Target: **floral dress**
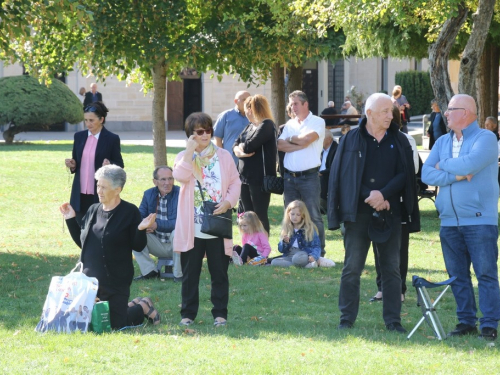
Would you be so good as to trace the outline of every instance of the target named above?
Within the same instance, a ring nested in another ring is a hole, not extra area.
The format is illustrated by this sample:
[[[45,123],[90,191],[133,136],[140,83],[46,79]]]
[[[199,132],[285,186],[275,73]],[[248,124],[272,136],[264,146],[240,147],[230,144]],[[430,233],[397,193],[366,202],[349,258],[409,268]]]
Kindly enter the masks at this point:
[[[209,164],[202,168],[202,181],[201,186],[205,200],[208,200],[214,202],[222,202],[222,197],[221,174],[219,160],[216,152],[208,163]],[[209,239],[216,237],[201,232],[201,226],[203,219],[203,211],[202,204],[203,200],[199,188],[196,187],[194,193],[194,213],[195,233],[195,237]],[[198,186],[197,182],[196,186]]]

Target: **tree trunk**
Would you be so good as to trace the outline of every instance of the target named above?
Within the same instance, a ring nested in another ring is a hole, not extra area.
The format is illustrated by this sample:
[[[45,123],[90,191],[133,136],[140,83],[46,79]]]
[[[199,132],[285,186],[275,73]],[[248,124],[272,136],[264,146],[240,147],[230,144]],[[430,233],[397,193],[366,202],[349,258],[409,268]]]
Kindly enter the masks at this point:
[[[166,133],[165,124],[165,109],[166,87],[166,72],[165,59],[163,58],[155,64],[152,70],[154,91],[152,110],[152,120],[154,160],[154,166],[167,165]]]
[[[288,90],[288,94],[291,94],[293,91],[298,90],[302,90],[302,66],[298,66],[300,67],[290,67],[289,70]]]
[[[445,22],[441,31],[437,39],[429,48],[430,79],[434,94],[442,113],[447,109],[448,103],[451,98],[454,94],[451,85],[448,70],[448,62],[449,54],[460,29],[467,18],[468,11],[463,3],[457,9],[458,13],[456,17],[452,17]]]
[[[284,78],[285,80],[284,68],[279,65],[281,64],[277,63],[272,67],[271,76],[271,107],[273,112],[273,116],[276,124],[278,126],[286,122],[285,112],[286,113],[285,89]]]
[[[467,94],[476,99],[476,80],[477,70],[481,57],[490,26],[491,21],[496,0],[479,0],[477,11],[472,15],[473,23],[472,30],[461,58],[459,77],[459,83],[458,87],[459,93]]]
[[[10,124],[9,122],[8,127],[2,134],[6,144],[10,145],[13,143],[15,135],[23,131],[18,128],[11,123]],[[15,131],[18,130],[20,131]]]
[[[494,82],[498,82],[498,76],[496,81],[493,79],[495,75],[491,76],[492,70],[493,58],[492,60],[493,46],[489,37],[485,44],[478,68],[477,77],[476,79],[477,93],[478,121],[479,125],[483,127],[485,119],[493,113],[492,102],[492,88],[498,91],[498,85],[491,84]],[[498,62],[497,60],[496,69],[498,75]],[[498,97],[497,93],[496,97]]]

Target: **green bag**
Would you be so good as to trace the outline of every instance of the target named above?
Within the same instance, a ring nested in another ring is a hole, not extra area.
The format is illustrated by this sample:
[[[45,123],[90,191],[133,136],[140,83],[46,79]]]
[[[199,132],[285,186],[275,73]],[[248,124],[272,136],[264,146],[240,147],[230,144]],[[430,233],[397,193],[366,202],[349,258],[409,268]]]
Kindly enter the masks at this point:
[[[109,309],[109,305],[107,301],[102,301],[96,303],[93,308],[89,330],[90,331],[98,333],[111,332],[110,316]]]

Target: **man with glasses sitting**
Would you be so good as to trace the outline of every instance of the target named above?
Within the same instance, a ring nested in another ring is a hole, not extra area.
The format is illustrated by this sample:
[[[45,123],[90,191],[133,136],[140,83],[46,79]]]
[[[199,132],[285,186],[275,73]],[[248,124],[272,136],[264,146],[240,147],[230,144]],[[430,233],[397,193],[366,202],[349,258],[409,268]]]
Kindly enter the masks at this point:
[[[174,185],[174,179],[172,175],[172,169],[167,166],[160,166],[155,168],[153,175],[153,183],[156,186],[145,191],[139,209],[143,219],[152,213],[157,213],[155,224],[151,227],[147,229],[147,247],[141,252],[132,251],[142,274],[133,280],[142,280],[156,278],[160,277],[155,263],[150,254],[159,257],[164,257],[173,258],[174,264],[173,268],[174,280],[176,282],[180,281],[182,277],[182,271],[179,253],[173,252],[173,239],[177,216],[177,208],[179,192],[179,187]]]

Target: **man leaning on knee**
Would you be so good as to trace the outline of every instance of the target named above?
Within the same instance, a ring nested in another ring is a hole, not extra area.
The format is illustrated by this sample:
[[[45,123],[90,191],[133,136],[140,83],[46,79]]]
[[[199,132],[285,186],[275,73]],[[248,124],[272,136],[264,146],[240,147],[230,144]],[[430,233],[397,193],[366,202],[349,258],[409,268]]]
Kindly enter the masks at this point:
[[[498,200],[499,190],[497,178],[498,172],[498,149],[496,137],[493,132],[478,127],[476,102],[468,95],[460,94],[452,97],[444,114],[451,132],[438,138],[422,169],[422,180],[429,185],[439,186],[439,193],[435,203],[441,219],[440,238],[444,260],[448,274],[458,277],[451,286],[457,305],[457,316],[459,323],[449,336],[460,336],[477,333],[477,309],[474,290],[470,270],[472,264],[478,282],[479,306],[483,316],[479,320],[481,333],[479,337],[489,340],[495,340],[497,336],[497,328],[500,317],[500,293],[497,262],[498,258]]]
[[[172,169],[167,166],[160,166],[155,168],[153,175],[153,183],[156,186],[145,191],[139,208],[142,218],[146,217],[152,213],[157,213],[156,220],[152,227],[147,229],[147,247],[141,252],[133,252],[135,258],[142,274],[133,280],[140,280],[156,278],[160,277],[155,263],[150,254],[159,257],[173,258],[174,264],[173,268],[174,280],[176,282],[180,281],[182,277],[182,270],[180,262],[180,254],[173,251],[173,244],[174,232],[177,216],[177,208],[179,192],[179,187],[174,185],[174,179],[172,175]]]

